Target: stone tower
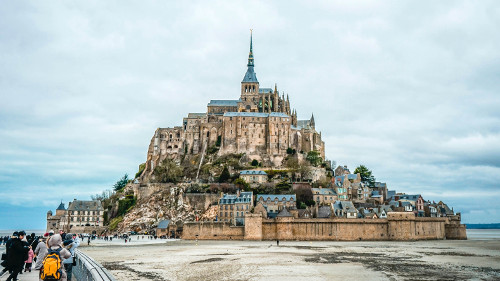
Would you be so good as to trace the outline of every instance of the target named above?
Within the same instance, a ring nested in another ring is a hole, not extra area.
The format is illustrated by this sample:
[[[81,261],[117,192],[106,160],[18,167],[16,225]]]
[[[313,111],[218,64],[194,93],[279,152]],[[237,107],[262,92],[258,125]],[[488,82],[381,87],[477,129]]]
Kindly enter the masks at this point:
[[[252,34],[251,32],[250,48],[246,73],[241,83],[241,100],[242,102],[240,106],[239,111],[250,112],[258,112],[259,92],[259,83],[257,79],[256,75],[254,71],[254,62],[252,40]]]
[[[64,216],[66,213],[66,209],[63,202],[61,200],[61,202],[57,209],[56,210],[56,216]]]

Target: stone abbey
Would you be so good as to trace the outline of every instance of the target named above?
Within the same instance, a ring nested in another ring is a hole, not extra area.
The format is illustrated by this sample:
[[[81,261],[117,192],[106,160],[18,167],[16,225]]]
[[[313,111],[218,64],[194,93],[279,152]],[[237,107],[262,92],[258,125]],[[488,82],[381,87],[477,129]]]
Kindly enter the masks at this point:
[[[206,113],[190,113],[183,120],[182,125],[171,128],[158,128],[155,132],[149,146],[145,170],[146,173],[151,173],[160,162],[167,157],[177,158],[183,155],[204,153],[207,148],[215,145],[219,147],[219,155],[234,153],[245,153],[250,159],[259,161],[268,166],[280,167],[289,149],[305,153],[316,150],[324,160],[325,154],[325,145],[321,138],[321,133],[316,131],[314,118],[313,114],[309,120],[297,120],[297,111],[291,108],[289,97],[279,92],[276,85],[272,88],[261,88],[254,69],[254,62],[252,40],[252,35],[250,41],[250,50],[248,58],[247,70],[241,82],[241,91],[239,99],[233,100],[211,100],[208,104]]]

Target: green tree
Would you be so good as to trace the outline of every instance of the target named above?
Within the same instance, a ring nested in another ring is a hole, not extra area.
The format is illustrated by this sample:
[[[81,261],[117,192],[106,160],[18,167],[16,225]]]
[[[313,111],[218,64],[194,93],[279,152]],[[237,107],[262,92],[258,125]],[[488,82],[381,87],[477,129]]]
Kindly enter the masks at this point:
[[[251,165],[254,166],[258,166],[259,164],[258,160],[254,159],[253,161],[252,159]]]
[[[223,183],[228,181],[229,180],[231,176],[227,167],[228,166],[224,166],[224,168],[219,178],[219,183]]]
[[[373,175],[372,176],[372,171],[367,168],[366,166],[362,165],[361,165],[357,167],[354,172],[355,174],[359,173],[361,177],[362,182],[366,184],[370,187],[374,187],[375,179]]]
[[[243,179],[241,178],[236,179],[233,183],[238,187],[238,188],[242,190],[245,190],[249,189],[250,185]]]
[[[155,168],[153,173],[155,177],[156,181],[163,183],[177,183],[178,181],[182,176],[183,172],[183,168],[176,164],[174,160],[166,158]]]
[[[310,151],[307,153],[306,160],[310,162],[311,164],[312,165],[316,167],[322,163],[322,159],[319,153],[320,152],[314,151]]]
[[[283,180],[277,184],[276,185],[276,189],[282,191],[287,191],[291,189],[291,185],[287,180]]]
[[[114,184],[113,189],[116,191],[122,191],[128,182],[129,181],[128,174],[126,174],[121,178]]]
[[[139,165],[139,169],[135,176],[135,178],[137,178],[141,175],[145,168],[146,163],[143,163]]]
[[[218,136],[215,144],[216,147],[220,147],[221,145],[221,136]]]

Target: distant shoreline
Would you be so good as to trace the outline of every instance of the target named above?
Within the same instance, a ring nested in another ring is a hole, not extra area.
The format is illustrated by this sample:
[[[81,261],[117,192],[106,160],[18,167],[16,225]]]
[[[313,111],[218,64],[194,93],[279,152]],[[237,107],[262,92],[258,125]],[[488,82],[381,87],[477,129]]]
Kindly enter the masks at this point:
[[[500,229],[500,223],[492,223],[488,224],[466,224],[466,228],[469,229]]]

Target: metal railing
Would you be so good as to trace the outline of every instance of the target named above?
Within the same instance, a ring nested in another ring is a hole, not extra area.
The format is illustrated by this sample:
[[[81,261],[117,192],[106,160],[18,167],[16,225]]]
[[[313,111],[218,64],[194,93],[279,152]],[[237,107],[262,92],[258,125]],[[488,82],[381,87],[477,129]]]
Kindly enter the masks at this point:
[[[79,281],[116,281],[110,272],[107,270],[100,264],[82,252],[77,249],[75,251],[76,266],[73,266],[73,274],[75,278]]]

